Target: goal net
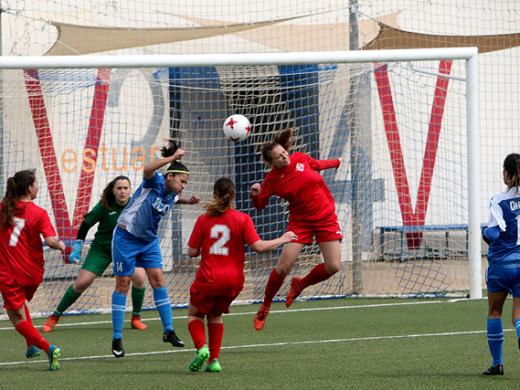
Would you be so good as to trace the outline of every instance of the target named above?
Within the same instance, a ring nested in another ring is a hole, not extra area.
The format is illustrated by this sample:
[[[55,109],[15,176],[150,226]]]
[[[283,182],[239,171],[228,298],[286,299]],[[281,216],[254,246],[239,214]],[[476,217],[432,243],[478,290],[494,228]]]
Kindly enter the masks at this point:
[[[288,218],[287,203],[274,197],[262,212],[252,206],[249,189],[253,183],[262,181],[268,169],[260,160],[259,146],[281,129],[294,128],[294,151],[301,151],[317,159],[342,158],[340,169],[321,172],[335,200],[342,233],[342,270],[330,279],[303,291],[302,299],[357,295],[426,295],[469,294],[472,272],[468,254],[476,241],[470,220],[471,197],[468,185],[468,160],[467,59],[471,56],[460,50],[401,51],[407,60],[398,61],[392,52],[374,52],[370,60],[361,60],[363,53],[349,53],[347,60],[307,60],[288,61],[291,53],[270,56],[238,55],[232,60],[219,57],[213,63],[196,56],[143,56],[126,63],[124,57],[89,57],[83,65],[54,56],[57,66],[30,62],[16,66],[1,64],[2,121],[1,164],[2,184],[19,169],[36,168],[41,190],[35,202],[48,211],[60,238],[72,245],[84,214],[98,202],[104,186],[119,174],[128,175],[134,190],[141,184],[143,167],[156,157],[167,139],[175,139],[187,153],[182,161],[191,170],[184,196],[198,194],[203,201],[211,198],[214,181],[223,175],[232,178],[237,187],[236,208],[251,215],[261,239],[273,239],[285,231]],[[187,256],[187,243],[201,206],[178,205],[160,224],[160,240],[164,263],[165,279],[173,306],[186,306],[199,260]],[[78,265],[66,263],[58,252],[45,249],[46,270],[44,280],[31,304],[31,312],[46,315],[53,311],[79,271]],[[260,302],[269,275],[281,251],[259,254],[246,250],[245,287],[238,301]],[[108,311],[115,282],[110,266],[67,312],[71,313]],[[252,122],[252,134],[242,143],[229,142],[222,133],[223,120],[232,114],[243,114]],[[322,260],[317,244],[305,247],[276,299],[284,299],[291,276],[303,276]],[[82,252],[84,259],[97,226],[91,228]],[[153,307],[152,291],[148,287],[144,307]]]

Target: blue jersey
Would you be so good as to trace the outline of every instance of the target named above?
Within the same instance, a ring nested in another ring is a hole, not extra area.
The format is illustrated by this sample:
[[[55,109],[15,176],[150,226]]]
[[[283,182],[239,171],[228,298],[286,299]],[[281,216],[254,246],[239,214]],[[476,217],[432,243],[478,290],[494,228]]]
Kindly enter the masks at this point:
[[[488,226],[489,229],[497,229],[498,226],[500,232],[497,238],[491,241],[488,252],[488,260],[490,265],[520,267],[520,231],[519,227],[520,219],[520,194],[515,186],[504,192],[498,194],[491,198],[490,207],[490,220]]]
[[[138,189],[134,193],[129,203],[119,217],[117,223],[126,226],[126,230],[134,236],[146,241],[152,241],[158,237],[158,228],[161,218],[169,212],[173,206],[179,199],[176,193],[166,191],[164,177],[156,171],[150,180],[145,179]]]

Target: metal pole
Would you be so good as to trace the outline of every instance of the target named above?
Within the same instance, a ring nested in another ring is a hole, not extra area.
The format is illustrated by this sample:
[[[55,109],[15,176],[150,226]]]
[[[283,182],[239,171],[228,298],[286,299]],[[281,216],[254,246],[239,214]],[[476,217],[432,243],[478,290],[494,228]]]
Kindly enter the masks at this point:
[[[54,68],[58,69],[71,68],[135,68],[158,67],[231,66],[258,65],[289,65],[308,64],[341,63],[394,62],[416,60],[416,61],[446,59],[468,59],[478,50],[474,47],[461,47],[457,48],[409,49],[385,50],[306,52],[262,53],[237,53],[232,56],[220,54],[170,55],[108,55],[60,56],[10,56],[0,57],[0,69],[9,69],[32,68],[47,69]]]
[[[470,298],[475,299],[482,298],[481,251],[480,210],[480,154],[479,131],[479,119],[478,115],[479,109],[478,78],[478,52],[466,61],[466,93],[467,99],[466,103],[467,127],[468,171],[468,250],[470,285]]]
[[[3,116],[4,112],[3,99],[3,78],[4,72],[0,70],[0,194],[4,194],[5,190],[4,165],[4,158],[3,160],[4,152],[4,125]],[[4,10],[0,6],[0,58],[3,54],[2,39],[3,41],[2,32],[2,18]]]
[[[352,200],[351,204],[352,208],[352,218],[351,222],[352,236],[352,250],[353,294],[360,294],[362,291],[362,257],[363,239],[361,219],[362,215],[361,183],[363,172],[361,153],[361,134],[360,119],[358,110],[359,106],[359,87],[360,77],[357,75],[352,75],[350,88],[349,101],[347,105],[350,108],[348,118],[348,125],[350,129],[351,139],[351,152],[350,159],[352,174]],[[358,6],[357,0],[350,0],[349,5],[349,49],[356,52],[359,48],[359,29],[357,16]]]

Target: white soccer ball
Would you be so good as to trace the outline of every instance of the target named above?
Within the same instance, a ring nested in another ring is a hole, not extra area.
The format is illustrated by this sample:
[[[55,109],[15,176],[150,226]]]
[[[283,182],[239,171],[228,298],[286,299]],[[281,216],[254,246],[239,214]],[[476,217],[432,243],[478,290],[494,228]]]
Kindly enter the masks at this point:
[[[246,139],[251,131],[251,125],[249,121],[244,115],[234,114],[227,118],[224,122],[223,126],[223,130],[225,137],[234,142],[240,142]]]

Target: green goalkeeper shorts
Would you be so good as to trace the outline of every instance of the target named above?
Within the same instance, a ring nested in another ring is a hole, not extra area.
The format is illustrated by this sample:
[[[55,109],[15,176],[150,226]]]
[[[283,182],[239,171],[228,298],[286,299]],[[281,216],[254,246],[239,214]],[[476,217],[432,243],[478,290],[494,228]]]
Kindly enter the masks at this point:
[[[97,244],[93,241],[83,264],[82,269],[85,269],[95,274],[100,277],[102,276],[107,267],[112,263],[111,249],[110,247],[106,248]]]

